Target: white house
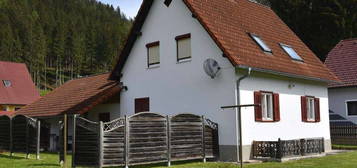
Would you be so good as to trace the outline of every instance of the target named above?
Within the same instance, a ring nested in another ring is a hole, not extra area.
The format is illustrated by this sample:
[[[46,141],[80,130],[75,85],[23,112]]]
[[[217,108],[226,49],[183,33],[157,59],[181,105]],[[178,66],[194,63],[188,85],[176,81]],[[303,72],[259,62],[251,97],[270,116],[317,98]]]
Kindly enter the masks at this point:
[[[331,124],[357,124],[357,67],[357,38],[349,39],[343,40],[336,45],[335,48],[330,51],[325,62],[326,66],[343,82],[341,83],[331,83],[329,86],[329,101],[331,113],[330,116]]]
[[[129,115],[139,112],[148,111],[171,115],[185,112],[197,114],[206,116],[219,124],[219,132],[220,154],[222,160],[231,161],[236,160],[238,137],[236,127],[238,109],[230,109],[222,110],[222,106],[242,104],[260,104],[262,106],[241,108],[244,161],[250,159],[252,141],[289,140],[294,139],[323,137],[325,141],[325,152],[330,150],[329,112],[327,83],[338,80],[313,53],[270,8],[248,0],[216,0],[212,1],[200,0],[145,0],[142,5],[124,49],[110,78],[122,82],[126,89],[120,93],[120,116]],[[203,68],[203,63],[208,59],[215,59],[221,68],[216,77],[212,78],[206,74]]]

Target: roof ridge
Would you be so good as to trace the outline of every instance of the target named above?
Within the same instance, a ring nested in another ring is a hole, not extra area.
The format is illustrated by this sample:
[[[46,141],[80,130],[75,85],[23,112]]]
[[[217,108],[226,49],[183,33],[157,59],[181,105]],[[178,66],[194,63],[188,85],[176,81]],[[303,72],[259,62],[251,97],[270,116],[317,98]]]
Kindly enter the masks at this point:
[[[341,42],[351,41],[356,40],[357,40],[357,37],[353,37],[355,38],[350,38],[341,40]]]
[[[101,72],[103,73],[99,73],[83,76],[79,77],[68,81],[68,82],[76,80],[80,80],[81,79],[94,77],[102,75],[110,74],[110,72]]]
[[[271,9],[271,7],[258,2],[255,0],[246,0],[246,1],[256,4],[265,8]],[[238,1],[240,0],[235,0]]]
[[[26,65],[26,63],[15,62],[9,61],[1,61],[0,59],[0,63],[6,63],[17,64]]]

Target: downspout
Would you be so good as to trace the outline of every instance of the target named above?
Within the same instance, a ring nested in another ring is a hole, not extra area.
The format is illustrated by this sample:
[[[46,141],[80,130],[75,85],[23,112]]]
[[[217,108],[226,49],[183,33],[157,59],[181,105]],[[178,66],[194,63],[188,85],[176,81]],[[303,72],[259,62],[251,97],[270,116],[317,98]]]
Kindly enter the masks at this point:
[[[242,147],[243,149],[242,138],[242,134],[241,112],[241,108],[236,108],[236,126],[237,144],[237,162],[241,161],[241,165],[243,162],[243,154]],[[241,104],[240,99],[240,85],[241,81],[242,81],[251,75],[251,69],[249,66],[248,70],[247,74],[246,74],[238,79],[236,82],[236,104],[239,105]],[[239,150],[239,154],[238,152]]]

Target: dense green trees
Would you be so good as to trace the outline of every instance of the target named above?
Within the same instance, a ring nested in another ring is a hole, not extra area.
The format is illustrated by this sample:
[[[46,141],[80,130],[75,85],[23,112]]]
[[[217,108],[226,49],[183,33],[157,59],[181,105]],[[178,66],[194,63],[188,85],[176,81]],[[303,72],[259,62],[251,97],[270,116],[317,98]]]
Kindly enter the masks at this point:
[[[127,19],[121,12],[119,8],[115,9],[111,6],[99,3],[94,0],[0,0],[0,60],[5,61],[23,62],[26,63],[37,86],[41,88],[51,88],[62,84],[66,81],[77,77],[111,70],[114,63],[125,40],[131,24],[131,20]]]

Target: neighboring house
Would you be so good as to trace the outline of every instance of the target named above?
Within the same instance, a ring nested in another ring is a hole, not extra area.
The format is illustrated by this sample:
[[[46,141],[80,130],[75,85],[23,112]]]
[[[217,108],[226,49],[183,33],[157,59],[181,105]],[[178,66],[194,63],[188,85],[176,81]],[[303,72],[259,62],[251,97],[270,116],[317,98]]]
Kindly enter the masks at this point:
[[[221,106],[241,104],[261,104],[261,107],[251,108],[241,108],[244,152],[244,160],[251,159],[252,141],[276,141],[280,138],[284,140],[324,137],[325,141],[325,151],[331,150],[330,141],[327,82],[339,81],[314,54],[270,8],[247,0],[217,0],[213,1],[199,0],[145,0],[137,16],[127,42],[110,79],[121,81],[128,90],[122,92],[120,98],[120,116],[129,115],[140,112],[149,111],[172,115],[180,113],[192,113],[206,116],[219,124],[220,158],[226,161],[232,161],[237,159],[236,109],[222,110]],[[203,61],[210,58],[216,60],[221,68],[218,76],[213,79],[207,75],[203,69]],[[252,69],[251,75],[247,72]]]
[[[16,114],[20,114],[41,119],[41,121],[50,125],[50,132],[48,136],[50,144],[49,151],[56,151],[58,146],[57,147],[59,132],[59,121],[62,120],[64,113],[71,114],[82,114],[92,121],[96,121],[100,120],[105,121],[119,117],[119,96],[120,86],[118,82],[109,80],[108,79],[109,74],[101,74],[69,81],[40,99],[16,112]],[[69,122],[69,136],[72,137],[72,121],[70,117]]]
[[[31,103],[40,98],[39,92],[33,82],[25,64],[20,63],[6,62],[0,61],[0,115],[13,115],[14,112],[18,110],[22,107],[26,105]]]
[[[335,48],[330,51],[325,62],[326,66],[343,82],[340,83],[333,83],[329,84],[329,102],[331,113],[331,124],[357,124],[357,38],[349,39],[343,40],[336,45]]]

